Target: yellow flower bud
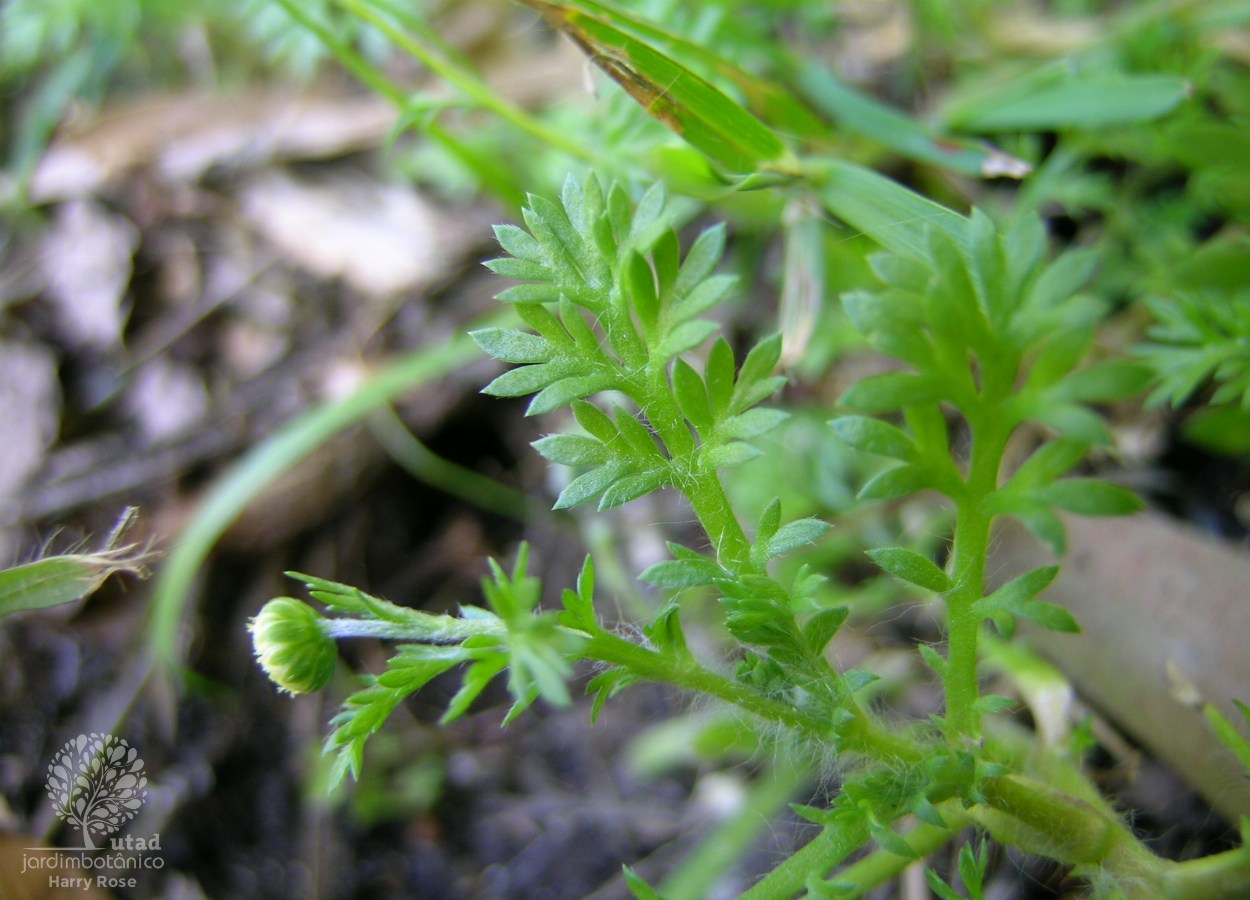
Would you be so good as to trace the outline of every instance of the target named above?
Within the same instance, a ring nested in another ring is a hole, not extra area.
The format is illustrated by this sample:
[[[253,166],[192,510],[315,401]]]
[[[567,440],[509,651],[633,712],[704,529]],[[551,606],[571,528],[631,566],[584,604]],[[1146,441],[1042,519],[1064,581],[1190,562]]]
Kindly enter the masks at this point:
[[[281,688],[292,694],[314,692],[324,687],[332,677],[337,657],[336,645],[323,626],[324,620],[312,607],[296,599],[284,597],[271,600],[249,624],[258,661],[270,678]]]

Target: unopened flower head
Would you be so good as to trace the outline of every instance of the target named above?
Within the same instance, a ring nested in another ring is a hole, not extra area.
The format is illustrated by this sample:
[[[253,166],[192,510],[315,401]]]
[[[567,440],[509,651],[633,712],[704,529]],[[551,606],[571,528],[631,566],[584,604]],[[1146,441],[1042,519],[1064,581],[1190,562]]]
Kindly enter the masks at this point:
[[[281,688],[292,694],[314,692],[324,687],[332,677],[337,657],[336,645],[324,629],[324,619],[311,607],[296,599],[284,597],[271,600],[249,624],[258,661],[272,680]]]

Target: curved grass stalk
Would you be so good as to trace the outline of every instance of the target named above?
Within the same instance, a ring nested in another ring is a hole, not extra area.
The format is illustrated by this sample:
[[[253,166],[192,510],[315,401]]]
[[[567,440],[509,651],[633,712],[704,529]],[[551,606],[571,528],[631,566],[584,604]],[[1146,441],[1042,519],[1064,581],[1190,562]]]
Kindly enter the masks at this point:
[[[211,487],[192,519],[174,540],[174,547],[158,574],[143,651],[151,662],[174,669],[181,665],[182,646],[179,631],[193,583],[209,553],[223,533],[269,484],[336,434],[361,421],[402,394],[457,369],[481,354],[471,339],[462,334],[446,343],[414,352],[375,375],[351,396],[310,410],[249,451]],[[492,326],[507,324],[514,317],[507,313],[489,318]]]

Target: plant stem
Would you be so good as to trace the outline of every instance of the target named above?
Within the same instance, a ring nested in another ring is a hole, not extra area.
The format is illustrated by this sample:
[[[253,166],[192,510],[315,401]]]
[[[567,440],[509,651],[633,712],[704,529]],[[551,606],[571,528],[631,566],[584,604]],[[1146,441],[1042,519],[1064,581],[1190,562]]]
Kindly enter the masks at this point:
[[[471,98],[476,103],[549,145],[587,163],[594,162],[594,155],[586,148],[504,100],[476,76],[445,58],[442,54],[396,26],[394,22],[359,0],[336,0],[339,4],[360,18],[375,26],[399,46],[436,74]]]
[[[696,474],[693,489],[688,494],[695,512],[723,562],[736,574],[752,573],[755,568],[750,562],[751,545],[733,511],[716,471]]]
[[[1228,898],[1250,896],[1250,850],[1243,846],[1236,849],[1194,860],[1167,866],[1161,880],[1163,896],[1169,900],[1224,900]]]
[[[784,861],[748,890],[739,896],[738,900],[786,900],[805,887],[809,878],[820,878],[866,842],[869,836],[866,825],[860,819],[848,823],[829,826],[798,851]]]
[[[388,403],[371,416],[368,421],[369,430],[395,462],[420,481],[485,510],[522,522],[526,521],[531,502],[523,492],[437,455],[414,436]]]
[[[716,471],[699,471],[696,443],[671,391],[665,369],[651,364],[648,368],[645,403],[641,403],[650,422],[659,434],[682,481],[678,486],[690,501],[697,518],[716,550],[720,561],[737,574],[755,571],[750,562],[750,543],[728,500]]]
[[[353,617],[329,618],[323,620],[323,627],[326,634],[333,639],[366,637],[375,639],[434,645],[457,645],[470,638],[485,635],[505,636],[507,628],[497,620],[460,618],[442,615],[435,616],[417,611],[411,611],[417,616],[430,621],[424,622],[418,620],[409,625],[394,621],[351,618]]]
[[[877,850],[837,873],[834,880],[855,885],[848,893],[839,895],[839,900],[857,900],[879,885],[898,875],[907,867],[917,861],[883,850]],[[955,831],[921,822],[901,837],[913,849],[919,859],[924,859],[955,837]],[[958,829],[969,821],[955,803],[945,803],[939,809],[948,823]]]
[[[883,729],[875,724],[857,702],[852,700],[847,709],[854,717],[841,728],[839,735],[841,749],[860,754],[889,765],[905,764],[914,765],[921,763],[930,755],[930,750],[923,745]]]
[[[996,840],[1079,867],[1088,875],[1106,872],[1125,888],[1128,898],[1160,898],[1160,878],[1166,864],[1139,842],[1122,822],[1101,812],[1092,805],[1030,778],[1018,775],[1005,775],[987,780],[981,788],[989,806],[972,808],[968,814],[988,830]]]
[[[997,488],[998,474],[1010,429],[1002,424],[1005,418],[996,406],[987,405],[981,415],[967,415],[973,437],[971,457],[964,489],[958,500],[951,576],[955,586],[946,597],[948,613],[948,656],[944,682],[947,706],[947,721],[951,734],[975,740],[980,736],[980,717],[975,705],[979,695],[977,680],[977,644],[980,620],[973,610],[973,604],[982,598],[991,517],[985,511],[986,501]]]
[[[827,734],[826,724],[788,705],[773,700],[743,685],[703,668],[690,658],[661,654],[607,632],[598,632],[581,647],[580,656],[623,667],[635,676],[709,694],[759,716],[814,735]]]
[[[676,869],[668,874],[660,884],[657,892],[666,900],[700,900],[710,892],[754,842],[757,836],[785,807],[786,803],[813,774],[809,760],[796,758],[787,753],[779,752],[777,763],[765,769],[753,784],[741,809],[710,832]]]

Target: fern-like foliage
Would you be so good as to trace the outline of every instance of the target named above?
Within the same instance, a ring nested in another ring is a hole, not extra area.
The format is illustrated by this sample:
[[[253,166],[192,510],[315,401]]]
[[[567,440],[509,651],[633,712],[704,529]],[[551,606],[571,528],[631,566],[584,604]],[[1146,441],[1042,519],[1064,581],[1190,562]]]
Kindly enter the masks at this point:
[[[726,297],[736,279],[713,273],[723,251],[724,231],[720,225],[703,232],[681,261],[678,238],[664,212],[664,188],[652,187],[634,210],[623,189],[616,185],[605,193],[593,175],[582,185],[570,178],[563,187],[562,206],[532,195],[524,213],[529,232],[510,225],[496,227],[498,241],[512,255],[486,264],[498,274],[530,281],[499,294],[537,334],[490,328],[472,334],[484,350],[502,361],[523,364],[494,380],[484,391],[501,397],[534,394],[528,413],[547,413],[569,403],[584,434],[556,434],[534,444],[550,461],[590,469],[570,483],[555,503],[558,508],[571,507],[601,494],[600,509],[621,505],[666,485],[688,491],[718,468],[740,464],[759,453],[743,440],[763,434],[785,418],[784,412],[752,408],[783,385],[784,378],[772,374],[781,348],[777,337],[757,345],[736,374],[732,350],[722,338],[713,345],[702,375],[679,356],[708,341],[717,325],[699,317]],[[637,410],[616,407],[610,415],[582,398],[605,391],[617,391],[632,400]]]
[[[845,295],[845,310],[875,348],[907,364],[913,371],[893,372],[860,381],[841,398],[842,406],[876,414],[903,410],[908,432],[872,418],[850,415],[834,420],[837,433],[857,448],[898,460],[901,465],[884,471],[861,489],[862,498],[894,499],[928,487],[957,500],[983,493],[989,515],[1012,514],[1061,553],[1064,533],[1053,508],[1088,514],[1120,514],[1137,508],[1138,501],[1121,487],[1090,479],[1059,479],[1080,462],[1089,446],[1111,442],[1104,421],[1089,405],[1128,397],[1142,390],[1151,375],[1140,363],[1114,359],[1078,369],[1091,348],[1095,323],[1105,311],[1100,304],[1080,293],[1097,260],[1092,250],[1073,250],[1043,265],[1044,232],[1037,217],[1027,217],[1002,236],[988,217],[975,210],[964,247],[940,230],[931,231],[928,259],[882,254],[870,260],[885,289]],[[1031,419],[1056,433],[1001,487],[996,465],[985,483],[974,484],[973,468],[961,473],[952,459],[942,403],[955,407],[969,423],[983,458],[993,458],[1016,427]]]
[[[524,215],[529,231],[508,225],[497,228],[498,241],[512,256],[487,263],[496,273],[531,282],[504,291],[499,299],[511,303],[537,334],[501,329],[474,332],[477,342],[496,359],[520,364],[488,385],[485,392],[508,397],[534,393],[528,412],[542,414],[569,403],[584,434],[551,434],[533,445],[552,462],[586,469],[563,490],[555,506],[570,507],[600,495],[600,510],[626,503],[661,487],[674,487],[686,494],[712,542],[713,556],[670,543],[674,558],[643,572],[642,580],[673,590],[710,585],[721,595],[729,631],[743,643],[761,649],[745,657],[737,672],[741,682],[838,727],[847,720],[850,696],[873,678],[862,671],[836,675],[820,653],[846,616],[846,609],[828,610],[802,626],[792,610],[824,580],[805,571],[788,587],[767,575],[769,560],[823,535],[829,525],[813,518],[784,523],[778,501],[763,510],[752,541],[747,539],[725,499],[716,470],[744,463],[760,452],[747,441],[777,426],[787,414],[756,406],[786,382],[774,373],[781,350],[780,336],[765,337],[738,365],[726,340],[716,339],[700,372],[681,356],[713,337],[716,325],[699,317],[725,298],[735,279],[713,273],[724,249],[724,229],[719,225],[699,235],[682,261],[678,238],[665,214],[663,188],[652,187],[633,212],[620,186],[605,192],[593,175],[582,185],[569,178],[560,205],[533,196]],[[649,629],[652,643],[682,650],[675,607],[667,607]],[[583,397],[614,390],[633,402],[606,412]],[[593,687],[614,690],[622,685],[611,673]]]
[[[945,597],[949,621],[948,656],[922,646],[922,657],[945,681],[948,709],[943,724],[957,753],[960,739],[979,736],[981,715],[1006,701],[979,693],[976,677],[977,630],[987,617],[1009,635],[1018,616],[1059,631],[1080,630],[1067,611],[1035,598],[1058,573],[1055,567],[1036,568],[985,597],[984,588],[989,529],[995,516],[1010,514],[1061,554],[1065,533],[1056,508],[1092,516],[1134,512],[1141,503],[1128,489],[1098,479],[1065,476],[1082,460],[1090,444],[1110,442],[1106,425],[1090,405],[1129,396],[1144,388],[1151,373],[1135,360],[1109,360],[1082,369],[1102,307],[1079,292],[1094,270],[1092,251],[1072,250],[1043,265],[1044,231],[1036,216],[1022,219],[1004,235],[982,212],[975,210],[965,229],[955,234],[932,228],[923,253],[875,256],[871,262],[885,289],[845,295],[847,313],[875,347],[911,368],[859,381],[840,400],[844,407],[874,414],[902,411],[907,430],[874,418],[851,414],[834,420],[834,428],[851,446],[899,461],[862,487],[862,498],[895,499],[929,488],[949,496],[956,506],[956,529],[947,571],[903,547],[873,551],[873,560],[897,577]],[[1020,424],[1038,422],[1057,433],[1005,480],[1002,465],[1008,441]],[[950,444],[943,405],[954,408],[965,421],[972,443],[966,465],[960,466]],[[964,782],[960,796],[975,800],[975,782]]]
[[[1219,384],[1210,401],[1215,404],[1239,403],[1242,409],[1250,410],[1250,292],[1227,294],[1210,292],[1199,295],[1181,294],[1171,298],[1151,298],[1146,302],[1157,321],[1148,332],[1150,340],[1137,351],[1155,370],[1158,383],[1148,400],[1155,405],[1169,403],[1178,407],[1211,378]]]
[[[511,721],[540,696],[554,705],[569,705],[570,699],[564,680],[570,675],[570,660],[577,658],[581,639],[575,631],[558,626],[556,614],[537,610],[542,584],[527,574],[528,546],[522,545],[511,574],[490,559],[491,575],[481,582],[489,608],[463,606],[459,617],[435,615],[392,604],[345,585],[295,573],[289,574],[305,582],[314,598],[323,602],[329,611],[343,614],[349,618],[326,620],[331,636],[379,636],[414,642],[401,644],[382,675],[367,678],[368,687],[350,696],[333,722],[324,752],[336,754],[330,777],[331,788],[349,772],[358,776],[365,743],[403,699],[439,675],[459,665],[466,665],[461,688],[453,697],[441,721],[450,722],[464,714],[489,682],[506,669],[514,702],[505,721]],[[585,591],[593,591],[593,568],[588,560],[581,580]],[[578,612],[575,596],[569,616]]]

